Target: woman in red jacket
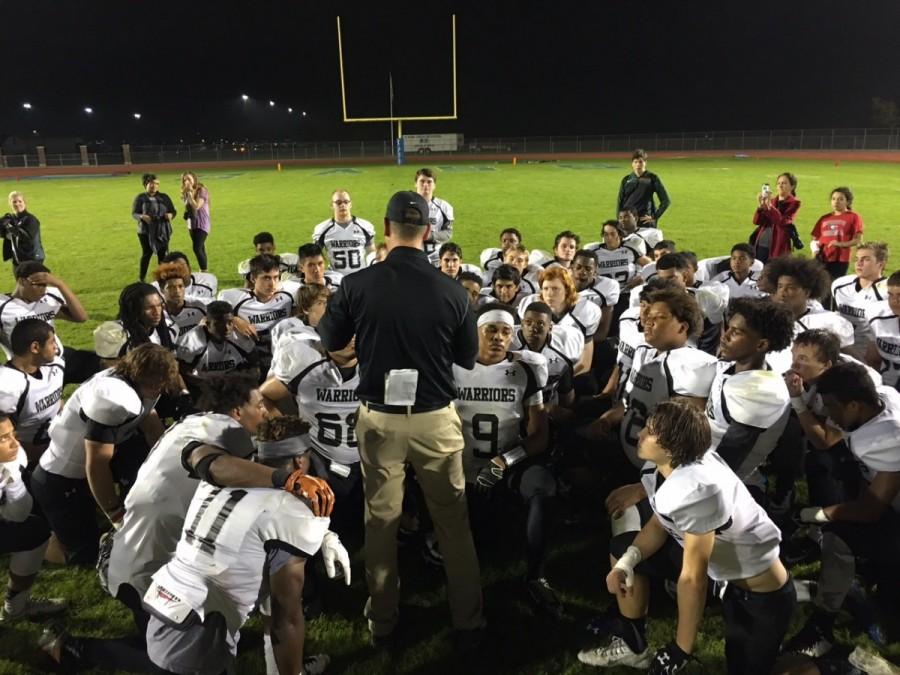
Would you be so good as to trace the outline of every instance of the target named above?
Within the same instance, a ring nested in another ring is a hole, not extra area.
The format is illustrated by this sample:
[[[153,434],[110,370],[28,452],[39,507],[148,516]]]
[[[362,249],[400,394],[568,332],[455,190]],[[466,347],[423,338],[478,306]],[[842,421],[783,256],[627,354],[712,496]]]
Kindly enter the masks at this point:
[[[816,257],[822,261],[833,280],[847,274],[852,248],[862,242],[864,224],[858,213],[852,211],[853,195],[848,187],[837,187],[831,193],[832,212],[819,218],[812,231]]]
[[[753,217],[753,222],[757,227],[752,236],[750,242],[755,248],[757,260],[766,263],[769,259],[790,254],[793,248],[801,249],[803,245],[799,238],[793,222],[801,203],[796,197],[797,178],[791,173],[783,173],[777,177],[775,194],[765,191],[758,196],[759,205]]]

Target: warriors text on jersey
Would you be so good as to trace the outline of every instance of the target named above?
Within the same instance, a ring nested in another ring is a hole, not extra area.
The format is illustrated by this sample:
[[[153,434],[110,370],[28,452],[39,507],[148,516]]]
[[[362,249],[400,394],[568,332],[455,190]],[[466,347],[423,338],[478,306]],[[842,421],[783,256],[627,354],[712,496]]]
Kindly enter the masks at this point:
[[[274,325],[292,315],[294,307],[294,300],[290,294],[283,291],[276,291],[272,297],[266,302],[259,301],[253,292],[248,292],[247,295],[234,304],[234,314],[246,320],[256,328],[258,343],[261,352],[271,355],[271,330]]]
[[[474,484],[478,471],[495,456],[515,447],[524,436],[527,410],[530,406],[541,405],[543,401],[542,390],[546,383],[540,381],[533,366],[524,361],[508,358],[496,364],[486,365],[477,362],[472,370],[466,370],[454,364],[453,371],[458,393],[455,403],[462,423],[465,446],[463,453],[463,465],[466,481]]]
[[[312,240],[327,252],[331,269],[342,275],[350,274],[364,268],[366,253],[375,237],[375,230],[371,222],[353,216],[350,222],[343,224],[336,222],[333,218],[322,222],[315,227]]]
[[[54,362],[40,367],[34,374],[28,374],[14,367],[8,362],[0,367],[0,411],[12,419],[16,428],[16,435],[21,443],[32,446],[41,446],[49,443],[48,429],[51,422],[59,410],[63,392],[64,363],[58,357]]]
[[[637,261],[640,256],[637,250],[625,245],[612,250],[606,248],[602,244],[595,247],[587,247],[596,255],[598,267],[597,275],[611,278],[618,282],[622,289],[637,273]]]
[[[47,291],[39,300],[29,303],[22,299],[8,295],[0,294],[0,342],[8,347],[11,334],[14,327],[21,321],[28,318],[35,318],[47,322],[52,326],[57,315],[66,305],[64,300],[56,288],[48,287]]]
[[[176,345],[176,358],[186,364],[194,374],[201,376],[218,373],[227,373],[246,366],[253,361],[254,342],[234,331],[220,344],[212,339],[206,326],[197,326],[181,337]]]
[[[291,341],[280,343],[277,358],[272,365],[271,373],[294,395],[300,416],[310,423],[310,439],[316,451],[328,459],[340,464],[349,465],[359,461],[359,451],[355,431],[359,402],[356,392],[359,382],[358,368],[341,369],[329,358],[316,349],[318,343],[301,334]]]
[[[895,387],[900,379],[900,317],[896,316],[889,306],[886,300],[867,309],[867,317],[877,350],[882,362],[880,370],[885,385]]]

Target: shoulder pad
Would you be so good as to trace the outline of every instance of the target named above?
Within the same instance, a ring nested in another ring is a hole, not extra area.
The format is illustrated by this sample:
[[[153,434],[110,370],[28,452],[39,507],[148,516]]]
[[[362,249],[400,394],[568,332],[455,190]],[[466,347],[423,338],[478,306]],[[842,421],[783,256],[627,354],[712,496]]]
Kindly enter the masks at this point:
[[[717,281],[704,282],[703,285],[696,289],[694,294],[703,315],[706,318],[713,323],[721,323],[724,319],[729,299],[730,294],[727,286]]]
[[[580,321],[584,324],[589,335],[596,333],[599,323],[602,317],[602,311],[597,305],[582,297],[576,303],[571,312],[578,317]]]
[[[728,406],[728,412],[734,420],[741,424],[763,429],[773,426],[788,410],[790,396],[782,376],[770,370],[753,370],[736,374],[725,381],[723,390]]]
[[[260,533],[264,542],[277,541],[285,543],[312,557],[321,547],[323,539],[328,530],[330,519],[326,517],[315,517],[305,503],[284,491],[270,491],[274,496],[264,504],[268,517],[261,521]]]
[[[489,262],[496,258],[497,254],[502,250],[498,248],[487,248],[480,252],[479,261],[483,269],[487,264]]]
[[[618,302],[621,293],[619,285],[615,280],[608,277],[597,277],[594,282],[594,287],[600,291],[607,300],[608,306],[614,307]]]
[[[726,523],[731,516],[731,509],[721,487],[715,482],[698,483],[690,479],[688,475],[677,476],[680,469],[676,469],[656,494],[656,505],[660,512],[670,519],[679,531],[688,533],[701,534],[713,531]],[[693,464],[682,467],[686,472],[692,470]]]
[[[542,250],[538,249],[533,249],[529,255],[529,265],[534,266],[540,266],[549,261],[553,260],[553,256]]]
[[[550,335],[552,346],[557,349],[573,362],[577,362],[580,358],[584,348],[585,340],[583,333],[573,326],[567,325],[554,325]]]
[[[182,423],[184,437],[192,439],[219,448],[234,456],[244,458],[250,456],[255,449],[250,434],[236,421],[228,415],[213,413],[188,416]]]
[[[231,288],[229,289],[225,289],[219,292],[218,296],[218,300],[226,302],[233,306],[237,304],[242,300],[249,296],[249,292],[247,289],[239,288]]]
[[[648,281],[651,277],[657,275],[656,268],[656,262],[652,262],[642,267],[640,271],[640,275],[644,281]]]
[[[87,389],[81,399],[81,408],[85,415],[96,422],[108,426],[118,426],[144,412],[142,402],[137,392],[123,380],[115,377],[102,376],[93,379],[84,385]]]
[[[535,293],[524,296],[519,303],[516,309],[519,320],[523,316],[528,305],[535,301],[539,299],[539,295],[536,293]]]
[[[271,374],[284,383],[290,382],[308,368],[326,358],[321,352],[316,349],[317,342],[307,339],[302,335],[298,335],[293,338],[279,343],[277,352],[271,365]],[[341,381],[338,372],[338,385]]]
[[[718,362],[716,358],[698,349],[685,347],[670,352],[666,362],[677,394],[686,396],[699,397],[708,397],[716,372]]]
[[[528,350],[521,350],[517,351],[511,351],[510,354],[514,361],[520,361],[525,365],[529,366],[535,376],[536,382],[539,389],[543,389],[547,384],[549,373],[547,359],[541,354]]]
[[[196,326],[183,335],[176,342],[177,356],[183,360],[187,360],[183,357],[192,357],[201,353],[205,350],[207,343],[206,336],[201,326]]]
[[[239,262],[237,266],[237,273],[241,276],[247,276],[250,272],[250,259],[246,259]]]
[[[731,257],[729,256],[716,256],[713,257],[702,259],[698,261],[698,269],[695,276],[697,280],[706,281],[713,278],[717,274],[716,269],[719,263]]]

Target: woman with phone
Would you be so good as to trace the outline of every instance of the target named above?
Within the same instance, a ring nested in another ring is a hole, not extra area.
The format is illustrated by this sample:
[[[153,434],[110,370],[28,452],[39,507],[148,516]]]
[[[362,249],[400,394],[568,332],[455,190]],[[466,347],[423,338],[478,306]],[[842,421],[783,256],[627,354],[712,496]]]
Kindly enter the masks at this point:
[[[184,216],[187,221],[194,252],[201,272],[208,273],[208,259],[205,247],[205,242],[210,232],[211,227],[210,220],[209,195],[207,188],[200,182],[194,172],[189,171],[182,174],[182,195],[185,206]]]
[[[779,175],[776,182],[776,189],[774,194],[766,183],[758,196],[758,206],[753,218],[753,224],[757,226],[750,238],[749,242],[755,249],[755,258],[765,264],[769,259],[790,254],[793,249],[801,249],[803,246],[793,222],[801,203],[796,197],[797,179],[792,173],[787,172]]]

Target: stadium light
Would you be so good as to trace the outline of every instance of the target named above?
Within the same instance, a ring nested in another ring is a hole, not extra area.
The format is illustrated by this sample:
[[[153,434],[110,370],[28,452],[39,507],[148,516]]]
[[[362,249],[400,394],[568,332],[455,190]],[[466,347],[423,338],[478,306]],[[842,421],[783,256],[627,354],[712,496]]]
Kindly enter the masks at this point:
[[[84,112],[88,114],[92,114],[93,112],[93,108],[91,107],[85,107],[84,110]]]
[[[293,108],[292,107],[288,107],[288,113],[292,113],[293,112]]]
[[[302,111],[302,116],[305,117],[307,116],[307,112],[306,111]]]
[[[249,100],[249,96],[245,94],[241,94],[241,99],[245,102]]]
[[[27,110],[31,110],[32,108],[32,104],[29,102],[24,102],[22,105],[23,108]]]
[[[140,120],[142,116],[141,113],[135,113],[134,112],[133,117],[135,120]]]
[[[275,102],[273,100],[269,100],[269,105],[270,107],[274,107],[275,106]]]

